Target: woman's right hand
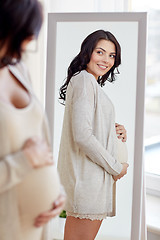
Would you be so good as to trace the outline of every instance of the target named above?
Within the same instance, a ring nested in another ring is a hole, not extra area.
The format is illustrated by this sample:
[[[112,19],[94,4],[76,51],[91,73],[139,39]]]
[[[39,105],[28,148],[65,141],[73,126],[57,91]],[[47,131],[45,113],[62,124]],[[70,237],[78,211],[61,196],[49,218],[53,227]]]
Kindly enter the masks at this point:
[[[45,224],[53,218],[60,214],[63,209],[63,206],[64,208],[66,198],[65,195],[61,194],[60,194],[58,198],[53,204],[53,208],[50,210],[41,214],[35,219],[35,224],[34,222],[35,227],[39,227],[44,225]]]
[[[24,144],[22,148],[22,150],[25,155],[32,166],[34,168],[39,168],[48,165],[52,165],[53,163],[53,156],[47,143],[45,140],[41,139],[38,137],[32,137],[34,138],[29,138]]]
[[[122,178],[123,176],[127,174],[127,169],[129,165],[128,163],[124,163],[122,164],[123,166],[122,170],[120,174],[116,176],[112,176],[114,180],[114,181],[118,181],[117,180]]]

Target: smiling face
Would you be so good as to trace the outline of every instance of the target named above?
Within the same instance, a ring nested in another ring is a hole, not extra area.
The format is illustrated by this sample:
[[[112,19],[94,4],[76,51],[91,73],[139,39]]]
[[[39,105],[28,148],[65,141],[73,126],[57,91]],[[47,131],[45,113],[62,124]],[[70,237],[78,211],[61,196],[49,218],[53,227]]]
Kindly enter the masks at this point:
[[[111,41],[102,39],[102,40],[99,41],[96,46],[92,53],[90,60],[90,61],[87,65],[87,69],[86,67],[87,72],[91,73],[97,80],[99,76],[102,76],[106,74],[113,66],[115,62],[116,52],[115,45]]]

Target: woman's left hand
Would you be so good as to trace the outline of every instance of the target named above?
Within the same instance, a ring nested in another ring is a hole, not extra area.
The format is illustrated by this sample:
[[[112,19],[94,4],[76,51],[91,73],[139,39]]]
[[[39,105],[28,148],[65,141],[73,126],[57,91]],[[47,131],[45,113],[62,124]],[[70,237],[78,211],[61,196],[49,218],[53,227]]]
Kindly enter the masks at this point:
[[[42,226],[51,220],[51,219],[60,214],[63,209],[65,202],[66,197],[62,194],[58,197],[58,198],[53,204],[53,208],[50,210],[46,212],[39,215],[36,219],[34,225],[36,227],[40,227]]]
[[[115,125],[116,129],[116,133],[118,136],[117,137],[123,141],[121,142],[126,142],[127,138],[127,134],[126,130],[123,125],[121,125],[117,123]]]

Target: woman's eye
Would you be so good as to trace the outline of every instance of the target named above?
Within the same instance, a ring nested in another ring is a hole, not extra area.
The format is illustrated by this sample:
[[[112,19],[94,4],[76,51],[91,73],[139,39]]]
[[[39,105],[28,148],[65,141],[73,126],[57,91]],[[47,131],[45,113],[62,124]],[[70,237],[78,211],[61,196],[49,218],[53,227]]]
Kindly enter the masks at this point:
[[[117,56],[115,55],[110,55],[111,58],[115,58]]]
[[[104,53],[101,51],[97,51],[98,54],[101,55]]]

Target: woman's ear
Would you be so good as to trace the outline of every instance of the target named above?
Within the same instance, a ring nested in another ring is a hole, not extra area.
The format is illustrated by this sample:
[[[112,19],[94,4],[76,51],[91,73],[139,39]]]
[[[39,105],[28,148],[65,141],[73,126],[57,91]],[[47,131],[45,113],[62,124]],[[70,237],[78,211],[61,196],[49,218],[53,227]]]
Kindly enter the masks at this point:
[[[33,36],[28,37],[27,39],[23,40],[22,45],[21,43],[21,48],[24,52],[25,51],[28,44],[33,40],[34,40],[35,37]]]

